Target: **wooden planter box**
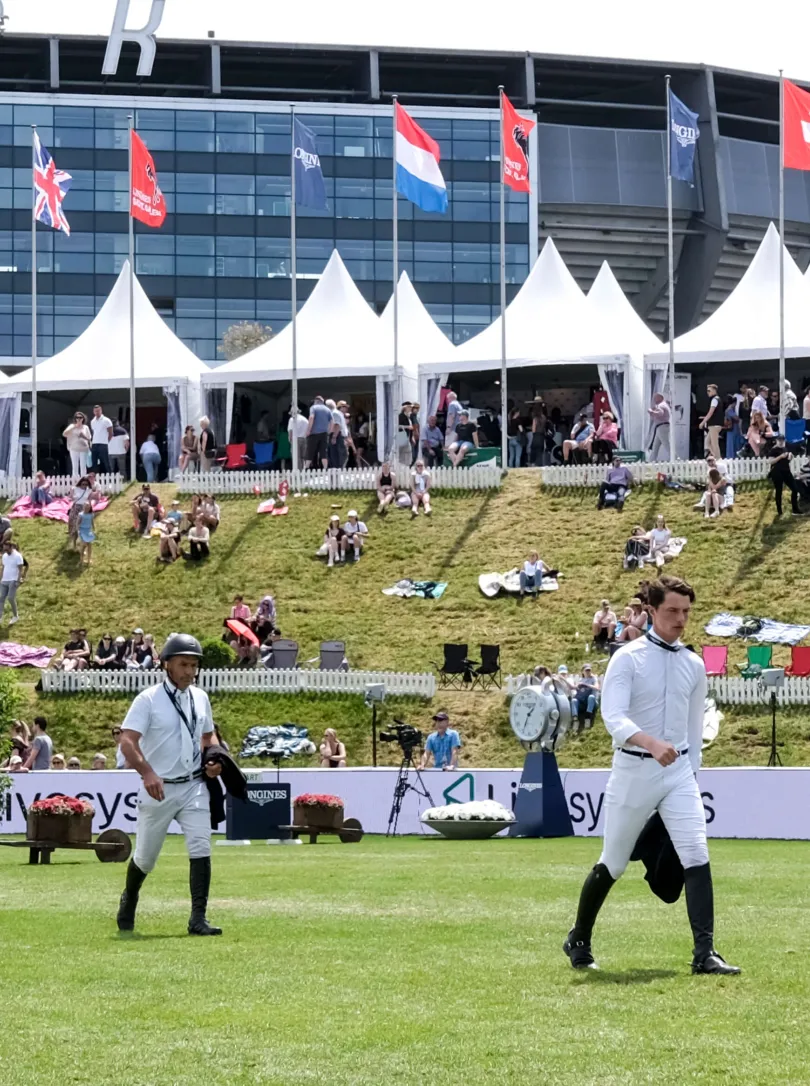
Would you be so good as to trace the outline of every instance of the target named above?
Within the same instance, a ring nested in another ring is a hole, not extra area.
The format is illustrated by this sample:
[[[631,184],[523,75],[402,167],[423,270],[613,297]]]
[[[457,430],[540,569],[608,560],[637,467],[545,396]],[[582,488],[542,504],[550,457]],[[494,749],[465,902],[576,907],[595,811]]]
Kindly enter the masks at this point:
[[[333,829],[340,829],[343,824],[344,812],[343,808],[297,805],[294,808],[294,816],[293,821],[294,825],[303,825],[326,830]]]
[[[65,816],[32,812],[27,815],[27,839],[33,841],[47,841],[64,844],[81,844],[90,842],[92,835],[92,815],[77,815]]]

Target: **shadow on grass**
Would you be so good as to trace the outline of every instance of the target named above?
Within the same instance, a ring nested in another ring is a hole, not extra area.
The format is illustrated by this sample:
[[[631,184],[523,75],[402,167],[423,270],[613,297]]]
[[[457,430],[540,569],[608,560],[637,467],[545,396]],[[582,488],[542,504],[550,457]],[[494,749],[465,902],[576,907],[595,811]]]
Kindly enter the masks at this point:
[[[771,507],[770,498],[762,503],[759,516],[749,538],[749,542],[742,554],[741,559],[732,583],[739,582],[757,574],[763,560],[768,554],[787,540],[802,518],[794,517],[790,514],[782,518],[778,518],[769,524],[763,525],[766,514]],[[783,498],[784,507],[790,506],[790,495],[788,491]]]
[[[56,573],[73,580],[80,578],[84,571],[84,567],[81,562],[80,553],[66,546],[60,551],[56,564]]]
[[[671,979],[679,975],[676,971],[663,969],[634,969],[624,972],[593,970],[581,970],[582,978],[578,983],[598,983],[622,985],[634,985],[651,983],[657,980]]]
[[[479,509],[466,521],[459,535],[452,544],[448,546],[445,559],[438,568],[436,580],[441,580],[442,576],[451,565],[453,559],[475,532],[480,528],[482,520],[494,498],[498,496],[498,491],[488,491]]]
[[[187,940],[193,938],[186,932],[169,933],[159,934],[145,934],[138,932],[116,932],[108,937],[111,942],[122,944],[133,943],[138,943],[146,941],[169,940],[182,939]]]

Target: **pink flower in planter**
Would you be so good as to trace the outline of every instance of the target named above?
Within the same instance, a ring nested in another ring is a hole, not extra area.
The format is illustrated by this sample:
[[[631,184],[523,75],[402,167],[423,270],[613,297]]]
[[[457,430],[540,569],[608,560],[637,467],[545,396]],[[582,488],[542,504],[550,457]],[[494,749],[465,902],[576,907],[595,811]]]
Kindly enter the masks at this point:
[[[325,794],[306,793],[298,796],[294,800],[294,806],[311,807],[320,807],[344,809],[344,802],[341,798],[334,795]]]
[[[87,801],[62,795],[59,795],[36,801],[28,808],[29,813],[52,815],[64,817],[87,815],[91,817],[95,815],[94,807]]]

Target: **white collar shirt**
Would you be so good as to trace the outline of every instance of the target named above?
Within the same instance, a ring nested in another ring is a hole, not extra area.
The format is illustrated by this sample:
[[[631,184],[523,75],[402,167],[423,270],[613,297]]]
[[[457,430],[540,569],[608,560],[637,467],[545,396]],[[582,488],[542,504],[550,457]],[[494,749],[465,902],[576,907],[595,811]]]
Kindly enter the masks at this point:
[[[636,639],[618,650],[610,661],[604,679],[601,702],[602,717],[616,749],[627,745],[631,735],[642,732],[656,739],[669,742],[679,751],[689,747],[689,758],[694,771],[700,769],[704,707],[707,690],[707,678],[703,660],[676,640],[672,648],[666,648],[645,635]]]
[[[170,780],[190,776],[201,769],[201,743],[203,735],[211,734],[214,729],[210,704],[207,694],[194,685],[181,692],[168,679],[142,692],[134,700],[122,725],[124,729],[136,732],[141,736],[140,747],[145,759],[159,777]],[[190,729],[196,713],[196,720],[193,737]],[[178,711],[178,705],[185,715],[188,726]],[[169,694],[174,695],[174,705]]]
[[[90,425],[92,432],[92,440],[94,444],[98,444],[109,445],[109,432],[112,427],[112,423],[110,419],[102,414],[100,417],[93,417],[90,421]]]
[[[753,400],[751,408],[752,414],[755,410],[761,412],[766,419],[769,414],[768,405],[766,399],[761,395],[757,395]]]

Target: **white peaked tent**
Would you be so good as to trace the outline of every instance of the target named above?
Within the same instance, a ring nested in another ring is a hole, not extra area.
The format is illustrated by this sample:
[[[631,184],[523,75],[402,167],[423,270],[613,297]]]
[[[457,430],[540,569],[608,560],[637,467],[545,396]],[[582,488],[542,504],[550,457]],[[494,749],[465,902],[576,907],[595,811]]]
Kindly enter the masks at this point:
[[[19,429],[19,413],[20,395],[7,391],[6,386],[10,384],[10,379],[0,371],[0,477],[12,471],[14,466],[11,460],[13,451],[16,447],[17,442],[12,439],[12,435],[17,433]]]
[[[38,363],[36,373],[38,393],[79,393],[92,391],[101,400],[101,393],[128,389],[130,381],[130,319],[129,302],[130,264],[125,261],[117,280],[102,307],[86,330],[62,351]],[[200,405],[200,376],[209,369],[175,334],[159,315],[135,276],[133,286],[133,298],[136,389],[161,389],[167,401],[167,429],[170,453],[175,464],[174,447],[178,450],[183,425],[197,422]],[[3,387],[3,392],[12,392],[19,396],[32,391],[32,371],[30,367],[9,380]],[[19,433],[19,407],[13,434],[13,446],[16,451]]]
[[[644,355],[661,349],[661,342],[649,328],[627,298],[606,260],[601,266],[587,296],[586,305],[590,330],[605,353],[629,356],[627,415],[625,422],[626,446],[640,450],[644,439]]]

